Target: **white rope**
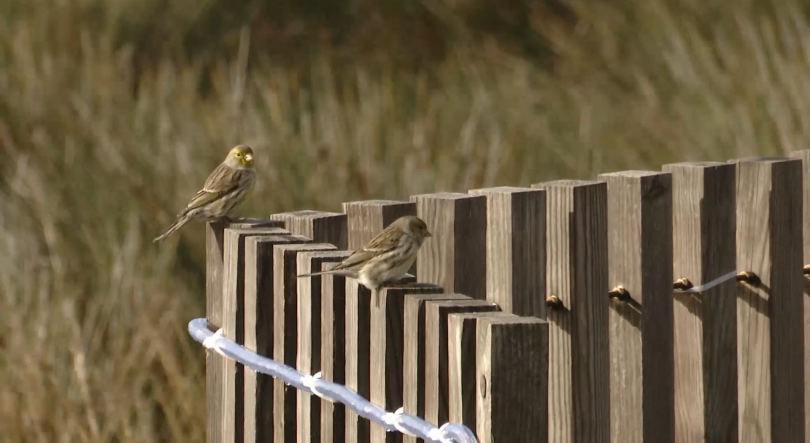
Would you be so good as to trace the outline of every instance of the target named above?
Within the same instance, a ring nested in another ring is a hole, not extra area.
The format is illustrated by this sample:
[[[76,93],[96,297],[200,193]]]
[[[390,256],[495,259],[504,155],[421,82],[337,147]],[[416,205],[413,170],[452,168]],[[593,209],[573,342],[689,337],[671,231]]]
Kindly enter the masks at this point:
[[[242,364],[254,370],[283,380],[286,384],[331,402],[343,404],[365,418],[386,427],[388,432],[398,431],[404,434],[420,438],[432,443],[478,443],[474,433],[464,425],[448,423],[438,428],[416,416],[405,414],[402,408],[393,413],[388,412],[365,399],[355,392],[344,386],[322,379],[321,374],[306,375],[293,368],[257,354],[223,336],[222,328],[215,333],[209,331],[206,318],[191,320],[188,326],[190,335],[208,349]]]
[[[734,270],[722,276],[703,285],[699,286],[694,286],[690,288],[686,289],[674,289],[675,292],[682,293],[699,293],[704,292],[716,286],[732,279],[736,278],[738,272]]]

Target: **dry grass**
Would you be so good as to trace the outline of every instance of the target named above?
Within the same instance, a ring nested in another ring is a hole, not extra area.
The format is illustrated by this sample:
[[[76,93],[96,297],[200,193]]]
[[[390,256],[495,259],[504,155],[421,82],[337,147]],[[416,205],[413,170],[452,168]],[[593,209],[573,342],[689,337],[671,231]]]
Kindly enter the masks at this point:
[[[0,344],[0,440],[11,442],[198,442],[204,439],[203,350],[186,336],[186,322],[203,314],[203,243],[201,227],[189,227],[167,244],[150,244],[232,144],[245,142],[256,149],[261,181],[243,213],[256,216],[297,208],[338,209],[341,201],[369,198],[406,198],[409,194],[504,184],[523,185],[558,178],[589,178],[600,172],[631,168],[658,168],[662,163],[685,160],[717,160],[758,154],[779,154],[808,147],[810,92],[808,14],[796,0],[703,4],[697,1],[597,2],[574,0],[565,2],[579,20],[573,29],[534,4],[529,19],[556,57],[553,68],[459,36],[443,61],[406,70],[386,61],[338,63],[330,56],[314,56],[296,69],[246,50],[249,40],[242,34],[240,51],[205,62],[170,54],[135,63],[138,45],[121,43],[121,36],[138,35],[138,8],[155,9],[159,2],[67,0],[57,2],[0,0],[0,73]],[[188,9],[177,7],[166,13],[178,21]],[[121,16],[135,20],[122,33]]]

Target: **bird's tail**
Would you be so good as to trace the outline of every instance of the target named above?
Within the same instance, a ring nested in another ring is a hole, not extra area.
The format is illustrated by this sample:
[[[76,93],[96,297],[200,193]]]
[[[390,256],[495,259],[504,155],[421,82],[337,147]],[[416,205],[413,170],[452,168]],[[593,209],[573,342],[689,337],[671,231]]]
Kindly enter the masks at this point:
[[[176,221],[169,227],[167,231],[160,236],[154,239],[153,242],[161,241],[168,237],[178,230],[191,220],[191,218],[185,216],[180,218]]]
[[[357,272],[355,270],[343,268],[338,269],[334,269],[312,273],[299,275],[296,277],[300,278],[316,276],[325,275],[335,275],[348,278],[358,278]]]
[[[336,273],[338,271],[331,270],[333,271],[324,271],[306,274],[298,275],[297,278],[302,278],[316,276]]]

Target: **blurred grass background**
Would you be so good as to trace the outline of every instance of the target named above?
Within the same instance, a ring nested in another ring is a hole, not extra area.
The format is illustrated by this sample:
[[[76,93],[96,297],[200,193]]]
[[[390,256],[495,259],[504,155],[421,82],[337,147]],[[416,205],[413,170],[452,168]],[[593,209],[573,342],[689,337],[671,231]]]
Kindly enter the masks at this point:
[[[0,0],[0,385],[0,440],[7,442],[204,442],[204,351],[185,333],[188,320],[204,315],[202,225],[191,225],[164,244],[151,244],[233,144],[248,143],[255,149],[261,181],[240,214],[254,216],[295,209],[338,210],[340,202],[368,198],[406,199],[410,194],[498,185],[522,185],[560,178],[592,178],[597,173],[688,160],[719,160],[754,155],[777,155],[808,147],[810,33],[807,4],[798,0],[402,0],[396,1],[346,0]]]

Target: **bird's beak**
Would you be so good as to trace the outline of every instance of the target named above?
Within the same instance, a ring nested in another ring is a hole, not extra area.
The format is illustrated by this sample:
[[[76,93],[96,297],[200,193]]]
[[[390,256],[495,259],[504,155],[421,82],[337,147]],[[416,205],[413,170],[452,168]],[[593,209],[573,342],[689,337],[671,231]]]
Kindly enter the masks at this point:
[[[426,229],[425,234],[426,239],[428,237],[432,237],[432,234],[428,231]]]
[[[249,153],[245,155],[245,159],[248,163],[249,162],[253,161],[253,155]]]

